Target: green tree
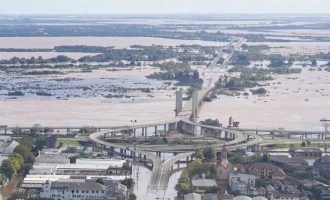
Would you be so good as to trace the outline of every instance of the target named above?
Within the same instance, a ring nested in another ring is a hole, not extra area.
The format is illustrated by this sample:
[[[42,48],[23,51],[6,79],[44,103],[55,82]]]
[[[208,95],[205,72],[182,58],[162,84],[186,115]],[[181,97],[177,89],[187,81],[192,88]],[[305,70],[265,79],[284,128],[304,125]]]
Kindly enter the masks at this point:
[[[25,159],[24,162],[25,163],[29,164],[33,164],[35,162],[35,158],[33,154],[32,153],[28,153],[30,154],[27,154]]]
[[[21,144],[19,145],[14,149],[14,153],[20,154],[23,158],[25,160],[27,157],[29,153],[30,155],[31,151],[27,146]]]
[[[8,158],[8,159],[13,165],[16,172],[20,170],[22,166],[20,162],[17,158],[12,157]]]
[[[306,142],[304,140],[301,144],[302,147],[306,147]]]
[[[205,160],[209,161],[214,159],[216,155],[216,151],[213,147],[209,147],[209,148],[204,149],[203,153]]]
[[[16,200],[27,199],[27,198],[25,194],[26,193],[20,192],[16,192],[12,194],[10,198],[7,199],[10,200]]]
[[[195,150],[195,157],[199,159],[204,159],[203,151],[202,150],[198,148],[198,149]]]
[[[10,156],[10,159],[13,159],[13,163],[14,165],[16,164],[18,169],[17,170],[17,171],[22,168],[24,164],[24,160],[22,156],[20,154],[16,154],[16,152],[14,155]],[[15,167],[16,169],[16,166]]]
[[[15,174],[16,173],[14,164],[10,161],[12,160],[7,159],[3,161],[1,165],[1,173],[5,175],[8,179],[11,179]]]
[[[167,137],[163,137],[162,140],[163,143],[166,144],[168,143],[168,141]]]

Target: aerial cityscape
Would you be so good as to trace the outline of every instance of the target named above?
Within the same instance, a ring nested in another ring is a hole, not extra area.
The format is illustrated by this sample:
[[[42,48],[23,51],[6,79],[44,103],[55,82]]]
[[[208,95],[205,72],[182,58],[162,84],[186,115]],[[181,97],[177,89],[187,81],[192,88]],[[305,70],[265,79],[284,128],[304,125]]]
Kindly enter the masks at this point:
[[[92,2],[87,0],[0,0],[0,11],[0,199],[19,200],[206,200],[330,200],[330,2],[319,0],[291,0],[286,2],[253,0],[193,0],[189,1],[131,0],[96,0]]]

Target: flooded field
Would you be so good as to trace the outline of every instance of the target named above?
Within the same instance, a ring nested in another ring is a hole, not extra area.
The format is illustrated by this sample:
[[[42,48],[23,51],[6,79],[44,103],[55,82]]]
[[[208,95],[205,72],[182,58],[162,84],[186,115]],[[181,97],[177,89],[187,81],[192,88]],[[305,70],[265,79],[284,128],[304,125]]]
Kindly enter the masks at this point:
[[[267,45],[271,47],[273,47],[269,50],[265,51],[265,53],[269,54],[273,54],[292,55],[290,54],[310,55],[320,53],[326,53],[330,51],[330,42],[255,42],[253,43],[251,42],[246,43],[249,45]]]
[[[70,73],[62,75],[29,76],[25,76],[18,77],[18,75],[8,76],[0,76],[1,86],[0,94],[1,101],[0,108],[3,113],[0,118],[1,123],[14,126],[19,125],[31,125],[38,123],[45,125],[127,125],[131,119],[136,119],[140,123],[149,123],[153,120],[163,121],[169,119],[174,116],[174,91],[168,83],[145,78],[145,76],[156,70],[149,67],[145,67],[132,70],[108,71],[102,69],[87,73],[80,72]],[[16,91],[21,91],[25,96],[8,96],[7,93],[13,86]],[[42,95],[37,95],[37,91],[42,92]],[[47,93],[52,96],[43,95]],[[113,95],[107,99],[108,95]]]
[[[274,81],[269,81],[269,86],[263,86],[268,91],[267,95],[263,97],[259,96],[251,95],[247,97],[243,96],[231,97],[233,96],[222,96],[210,103],[204,104],[203,110],[200,115],[200,120],[207,118],[217,118],[227,126],[229,116],[232,116],[235,120],[240,122],[240,127],[261,128],[278,128],[314,130],[324,130],[320,121],[320,119],[328,116],[330,109],[330,73],[323,71],[310,71],[304,68],[301,74],[281,75]]]
[[[176,46],[181,44],[190,45],[195,44],[209,46],[221,46],[225,43],[219,42],[192,40],[166,39],[162,38],[140,37],[0,37],[0,48],[52,48],[56,46],[67,45],[71,46],[76,45],[99,46],[109,47],[112,46],[116,48],[128,48],[132,45],[144,45],[148,46],[153,45]]]
[[[40,56],[44,58],[45,59],[52,58],[60,55],[64,55],[69,57],[73,59],[78,59],[82,57],[90,55],[91,56],[96,55],[98,54],[90,53],[80,53],[62,52],[0,52],[0,60],[5,59],[3,60],[7,60],[13,58],[13,57],[24,58],[38,57]]]

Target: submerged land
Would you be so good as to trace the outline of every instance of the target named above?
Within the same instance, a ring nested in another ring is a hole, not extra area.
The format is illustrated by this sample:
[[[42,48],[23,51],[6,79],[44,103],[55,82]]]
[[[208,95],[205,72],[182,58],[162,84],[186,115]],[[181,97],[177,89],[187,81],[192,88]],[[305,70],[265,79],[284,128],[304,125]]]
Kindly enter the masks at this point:
[[[288,16],[256,15],[238,16],[234,15],[168,16],[113,16],[109,15],[83,16],[0,16],[0,110],[0,127],[17,127],[12,133],[19,134],[37,134],[38,127],[57,126],[133,126],[170,120],[174,117],[177,91],[183,90],[183,104],[192,99],[194,91],[211,88],[210,92],[203,99],[203,111],[199,113],[195,121],[206,126],[227,127],[229,119],[239,123],[240,128],[276,130],[300,130],[324,131],[326,125],[319,120],[328,117],[330,108],[330,16]],[[119,136],[105,141],[119,145],[126,145],[130,148],[162,148],[179,146],[181,148],[196,147],[196,151],[192,154],[196,160],[189,164],[183,163],[184,172],[179,166],[169,174],[168,186],[165,190],[150,192],[146,186],[153,177],[153,171],[137,161],[132,164],[130,174],[135,181],[128,190],[135,193],[137,199],[154,199],[160,197],[172,199],[198,190],[192,186],[192,179],[199,177],[215,178],[219,160],[226,160],[223,156],[228,154],[224,147],[221,157],[215,153],[222,150],[213,148],[232,140],[220,132],[219,138],[211,134],[196,139],[190,135],[166,131],[166,123],[164,130],[158,130],[166,136],[159,136],[156,129],[149,137],[143,135],[144,128],[138,135],[139,140],[132,136],[132,129],[121,131]],[[327,154],[328,143],[308,141],[316,138],[294,135],[295,143],[282,142],[281,137],[271,148],[281,148],[272,154],[261,150],[253,155],[249,155],[241,149],[228,153],[229,163],[247,167],[251,164],[262,162],[272,163],[271,156],[284,151],[286,156],[291,153],[288,148],[313,147],[323,148],[323,156]],[[67,150],[58,154],[62,156],[75,148],[88,148],[80,143],[88,139],[88,135],[97,129],[87,128],[74,131],[66,136],[64,132],[57,131],[56,135],[63,135],[57,142]],[[95,146],[88,154],[86,149],[76,152],[76,157],[92,158],[96,157],[109,158],[109,151]],[[291,171],[291,167],[287,172],[289,181],[305,178],[328,184],[318,173],[313,180],[311,173]],[[258,177],[256,185],[262,187],[275,184],[266,177],[262,178]],[[318,193],[306,187],[300,182],[300,191],[305,196]],[[160,163],[176,155],[176,152],[161,152]],[[224,193],[225,186],[221,185],[220,189],[210,188],[207,192]],[[28,149],[37,150],[31,144],[23,140]],[[18,127],[37,127],[25,132]],[[322,165],[322,160],[317,156],[312,160]],[[55,130],[43,130],[43,134],[55,133]],[[271,136],[265,135],[265,142],[271,141]],[[197,147],[212,146],[202,151]],[[307,169],[311,170],[306,163],[300,160]],[[124,149],[117,147],[118,154]],[[252,151],[248,145],[246,151]]]

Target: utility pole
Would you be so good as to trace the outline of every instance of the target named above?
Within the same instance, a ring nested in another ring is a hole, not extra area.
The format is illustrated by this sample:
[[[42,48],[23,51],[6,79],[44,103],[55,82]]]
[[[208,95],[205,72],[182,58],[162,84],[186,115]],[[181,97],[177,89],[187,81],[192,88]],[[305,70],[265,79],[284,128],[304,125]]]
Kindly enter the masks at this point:
[[[322,122],[324,127],[325,127],[325,132],[329,131],[328,130],[330,120],[326,118],[323,118],[319,121]]]

